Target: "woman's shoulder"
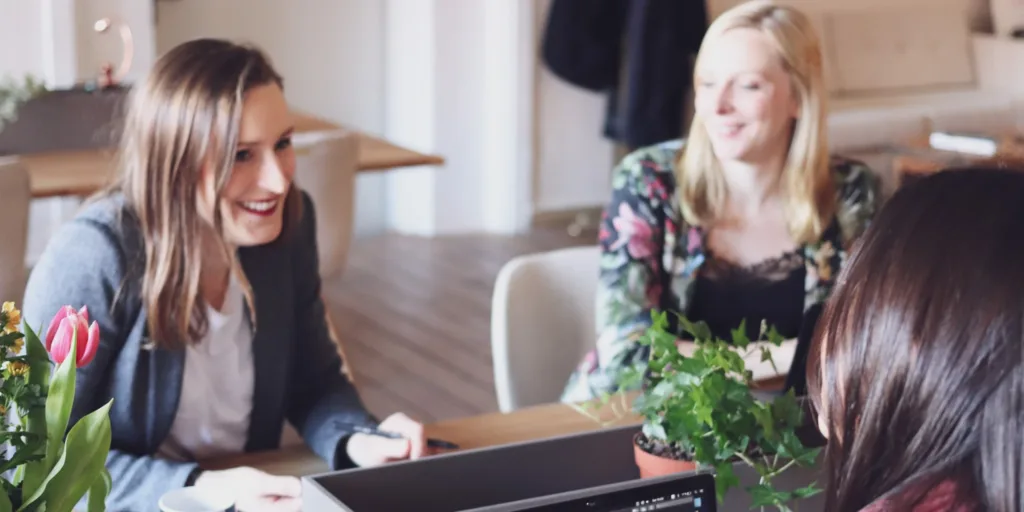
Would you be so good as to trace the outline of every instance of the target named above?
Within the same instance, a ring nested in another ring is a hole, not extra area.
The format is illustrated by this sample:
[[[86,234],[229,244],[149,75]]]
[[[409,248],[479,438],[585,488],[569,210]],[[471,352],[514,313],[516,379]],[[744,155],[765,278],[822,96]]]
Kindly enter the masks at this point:
[[[830,167],[836,188],[837,199],[836,210],[836,216],[846,239],[851,240],[859,236],[875,216],[881,203],[881,181],[879,176],[862,161],[836,155],[830,158]]]
[[[51,260],[58,265],[68,260],[87,265],[91,263],[101,267],[114,264],[113,259],[124,261],[126,252],[138,249],[141,245],[137,222],[120,193],[88,200],[72,219],[62,225],[52,236],[43,254],[43,260]]]
[[[909,510],[913,512],[971,512],[979,509],[976,502],[959,493],[956,482],[949,480],[940,483],[934,487],[923,492],[910,493],[906,494],[901,493],[891,498],[880,499],[864,508],[859,512],[901,512]],[[900,502],[921,494],[909,507]]]
[[[675,167],[675,163],[684,146],[684,141],[680,138],[634,149],[624,156],[618,164],[616,174],[624,173],[638,175],[643,174],[666,175],[671,177]]]
[[[676,162],[684,146],[683,139],[675,139],[635,149],[627,154],[620,160],[613,173],[612,182],[612,190],[621,190],[625,189],[639,196],[649,196],[653,199],[668,200],[674,195],[675,183],[675,171]]]
[[[33,325],[40,325],[49,320],[48,316],[64,304],[87,305],[97,319],[111,306],[110,295],[119,296],[124,300],[134,289],[134,281],[126,280],[129,271],[134,272],[141,253],[131,253],[137,240],[130,234],[130,223],[123,213],[123,201],[113,197],[90,201],[70,220],[53,233],[39,259],[35,262],[27,280],[23,300],[23,317]]]

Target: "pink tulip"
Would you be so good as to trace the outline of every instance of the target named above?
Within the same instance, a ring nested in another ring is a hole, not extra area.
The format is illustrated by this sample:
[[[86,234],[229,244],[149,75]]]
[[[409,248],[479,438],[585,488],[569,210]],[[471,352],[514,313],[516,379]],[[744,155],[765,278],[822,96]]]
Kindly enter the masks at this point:
[[[71,349],[72,339],[75,335],[76,343],[76,366],[80,368],[88,364],[95,357],[99,343],[99,327],[95,321],[88,325],[89,318],[87,309],[84,305],[77,313],[71,306],[63,306],[54,317],[49,326],[45,340],[45,347],[54,361],[58,364],[63,363]]]

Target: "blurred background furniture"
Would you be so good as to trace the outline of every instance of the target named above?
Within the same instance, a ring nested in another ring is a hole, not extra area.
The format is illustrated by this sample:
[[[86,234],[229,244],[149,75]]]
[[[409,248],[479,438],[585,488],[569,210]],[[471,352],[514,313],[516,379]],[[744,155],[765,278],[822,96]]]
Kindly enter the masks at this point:
[[[293,138],[296,155],[296,184],[310,195],[315,208],[317,220],[317,237],[321,278],[325,279],[340,274],[344,266],[352,236],[355,206],[355,191],[359,140],[355,133],[344,130],[296,133]]]
[[[24,292],[27,276],[25,261],[28,231],[29,208],[31,197],[29,175],[24,165],[12,158],[1,158],[0,163],[0,220],[0,301],[14,301],[20,305]]]
[[[497,276],[492,303],[492,353],[496,391],[500,411],[507,412],[528,406],[558,401],[570,374],[586,353],[596,345],[595,306],[600,249],[595,245],[562,249],[517,257],[505,264]]]

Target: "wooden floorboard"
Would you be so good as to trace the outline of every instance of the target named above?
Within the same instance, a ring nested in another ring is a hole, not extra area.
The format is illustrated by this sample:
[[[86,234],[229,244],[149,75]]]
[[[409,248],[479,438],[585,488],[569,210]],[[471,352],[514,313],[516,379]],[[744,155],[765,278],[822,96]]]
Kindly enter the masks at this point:
[[[490,344],[490,309],[495,278],[503,265],[516,256],[565,247],[595,244],[594,232],[571,238],[563,229],[537,229],[519,237],[489,235],[422,237],[392,234],[354,239],[345,273],[324,282],[324,296],[362,396],[369,409],[380,418],[400,410],[427,422],[496,411]]]

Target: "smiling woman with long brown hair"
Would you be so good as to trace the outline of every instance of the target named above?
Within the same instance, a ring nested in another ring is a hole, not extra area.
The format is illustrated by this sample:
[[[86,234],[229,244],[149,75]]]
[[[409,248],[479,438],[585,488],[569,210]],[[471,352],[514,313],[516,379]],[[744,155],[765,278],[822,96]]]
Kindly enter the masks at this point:
[[[808,367],[809,392],[819,411],[819,426],[830,440],[826,452],[828,471],[827,508],[830,512],[881,511],[975,511],[1018,512],[1024,509],[1024,224],[1024,172],[981,168],[944,171],[901,189],[882,210],[844,270],[820,320]]]
[[[159,58],[145,79],[132,87],[121,144],[120,179],[97,197],[55,235],[30,276],[23,305],[26,323],[42,326],[61,305],[86,306],[102,332],[94,362],[78,371],[72,423],[111,398],[111,448],[107,463],[113,483],[106,505],[113,510],[153,510],[162,493],[191,484],[231,495],[240,510],[299,510],[301,487],[297,478],[271,475],[249,468],[203,471],[197,462],[210,457],[278,448],[285,420],[294,425],[312,450],[335,468],[372,465],[398,459],[415,458],[425,451],[422,425],[398,412],[383,421],[380,428],[403,434],[402,439],[385,439],[352,432],[351,424],[376,423],[341,370],[340,356],[328,333],[317,261],[315,212],[310,198],[293,184],[296,162],[291,142],[293,119],[283,93],[283,80],[260,50],[222,40],[200,39],[181,44]]]

